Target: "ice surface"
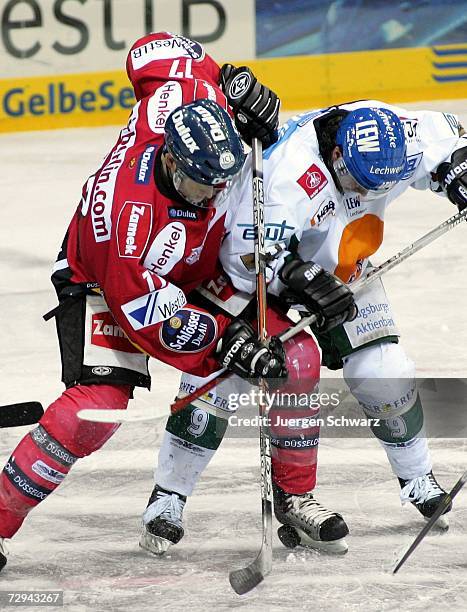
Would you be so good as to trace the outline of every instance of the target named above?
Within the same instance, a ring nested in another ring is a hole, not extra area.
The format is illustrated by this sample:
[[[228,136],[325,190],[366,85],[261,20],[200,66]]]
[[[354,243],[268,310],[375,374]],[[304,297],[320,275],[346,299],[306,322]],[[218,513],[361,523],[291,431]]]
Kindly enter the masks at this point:
[[[139,518],[152,487],[152,469],[164,426],[164,417],[151,423],[125,424],[101,451],[79,462],[61,488],[33,512],[9,546],[11,553],[7,567],[0,575],[0,590],[25,589],[63,589],[67,611],[221,610],[225,609],[353,611],[467,609],[465,594],[467,579],[467,493],[459,494],[448,534],[433,533],[426,539],[395,578],[390,573],[391,565],[417,534],[423,523],[414,508],[400,508],[397,483],[378,444],[373,440],[323,440],[320,451],[318,499],[344,515],[350,527],[349,553],[343,557],[328,557],[309,551],[290,552],[275,539],[273,573],[254,592],[240,598],[229,587],[227,572],[253,559],[260,544],[260,505],[258,479],[258,452],[255,440],[226,440],[186,506],[186,537],[162,559],[150,557],[138,548]],[[48,277],[65,229],[79,199],[82,181],[94,170],[117,135],[114,127],[1,135],[0,309],[3,319],[0,364],[2,403],[39,398],[45,405],[61,393],[57,348],[53,323],[44,324],[40,316],[56,304]],[[420,375],[467,377],[466,274],[466,228],[460,226],[388,274],[385,282],[407,351],[415,361]],[[379,263],[454,213],[454,206],[431,194],[410,190],[388,210],[385,243],[373,261]],[[431,445],[436,475],[444,486],[451,487],[466,467],[466,440],[434,440]],[[174,369],[152,362],[153,392],[138,392],[133,406],[162,411],[174,396],[178,379]],[[28,428],[0,432],[0,457],[2,464]],[[412,105],[459,113],[467,125],[465,101]]]

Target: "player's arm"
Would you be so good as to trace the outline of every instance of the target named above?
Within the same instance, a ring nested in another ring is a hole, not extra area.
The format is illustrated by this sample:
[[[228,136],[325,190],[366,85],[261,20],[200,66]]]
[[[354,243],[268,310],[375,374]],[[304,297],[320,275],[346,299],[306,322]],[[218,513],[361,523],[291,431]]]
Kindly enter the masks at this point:
[[[456,115],[432,111],[407,111],[403,109],[398,109],[404,125],[407,144],[407,163],[405,179],[410,181],[412,187],[419,189],[429,189],[433,192],[449,198],[460,210],[465,206],[467,187],[467,135]]]
[[[467,206],[467,135],[464,128],[459,123],[459,141],[449,160],[441,163],[436,170],[436,179],[447,196],[450,201],[455,204],[460,211],[464,210]]]
[[[261,376],[277,378],[286,375],[285,360],[280,347],[267,348],[258,342],[256,332],[245,322],[232,319],[222,314],[214,316],[205,310],[188,303],[184,292],[175,285],[147,269],[134,260],[119,261],[114,274],[109,268],[102,283],[106,300],[114,317],[132,343],[149,355],[183,371],[204,377],[224,366],[242,376],[257,377]]]

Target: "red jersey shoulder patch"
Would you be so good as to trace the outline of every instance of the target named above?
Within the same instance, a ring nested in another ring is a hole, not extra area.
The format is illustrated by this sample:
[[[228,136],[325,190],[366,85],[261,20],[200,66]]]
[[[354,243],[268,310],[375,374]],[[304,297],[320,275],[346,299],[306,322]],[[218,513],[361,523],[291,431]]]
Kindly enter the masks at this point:
[[[328,181],[324,174],[321,170],[316,164],[312,164],[298,180],[297,178],[297,182],[308,195],[310,199],[312,198],[324,188],[328,182]]]
[[[130,201],[126,201],[119,215],[117,225],[117,238],[119,255],[123,258],[130,258],[139,259],[142,255],[147,245],[152,224],[152,208],[150,204]]]

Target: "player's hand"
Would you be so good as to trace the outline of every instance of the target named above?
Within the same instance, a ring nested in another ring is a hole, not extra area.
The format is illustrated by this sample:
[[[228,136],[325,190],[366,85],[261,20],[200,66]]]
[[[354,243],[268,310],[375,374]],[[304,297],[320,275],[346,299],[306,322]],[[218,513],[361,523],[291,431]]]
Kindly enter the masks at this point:
[[[320,266],[312,261],[304,262],[298,258],[285,264],[280,273],[281,280],[287,285],[287,289],[279,296],[289,303],[293,302],[304,306],[312,313],[318,315],[318,320],[315,326],[319,331],[327,331],[347,321],[353,320],[357,315],[358,311],[352,291],[336,276],[326,271]]]
[[[251,145],[252,138],[257,138],[262,142],[263,148],[267,148],[277,140],[277,130],[279,122],[279,114],[280,100],[274,92],[258,81],[249,68],[245,66],[237,68],[230,64],[224,64],[221,69],[220,84],[229,104],[234,112],[236,126],[242,138],[247,144]]]
[[[442,187],[450,201],[454,203],[460,211],[464,210],[467,206],[467,146],[453,152],[450,163],[444,162],[439,166],[436,173],[438,181]]]
[[[287,369],[285,363],[285,353],[281,342],[275,338],[271,339],[269,346],[260,343],[256,336],[257,334],[249,324],[243,320],[237,319],[225,330],[218,353],[219,362],[224,367],[245,378],[287,378]]]

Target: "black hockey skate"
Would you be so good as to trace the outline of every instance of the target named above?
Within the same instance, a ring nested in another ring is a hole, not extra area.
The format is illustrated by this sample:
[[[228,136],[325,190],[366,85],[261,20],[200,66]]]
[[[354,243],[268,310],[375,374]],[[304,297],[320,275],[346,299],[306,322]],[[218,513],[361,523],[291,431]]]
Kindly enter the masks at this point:
[[[341,554],[347,552],[348,547],[344,538],[349,532],[347,525],[341,515],[327,509],[316,500],[311,492],[300,495],[289,494],[273,483],[274,505],[274,510],[277,520],[283,524],[278,530],[279,539],[287,548],[294,548],[299,545],[328,553]]]
[[[0,537],[0,571],[4,568],[7,562],[6,550],[4,542],[4,538]]]
[[[156,484],[149,500],[148,505],[143,515],[143,528],[139,543],[140,547],[156,555],[161,555],[165,553],[171,545],[178,543],[184,535],[184,530],[182,526],[182,515],[184,506],[186,501],[186,497],[177,493],[163,489]]]
[[[446,491],[440,487],[431,471],[426,475],[410,480],[406,480],[398,478],[401,489],[401,497],[402,505],[409,501],[428,520],[434,513],[442,499],[446,495]],[[449,524],[448,519],[445,515],[453,508],[451,502],[443,514],[436,523],[438,527],[445,530],[449,528]]]

